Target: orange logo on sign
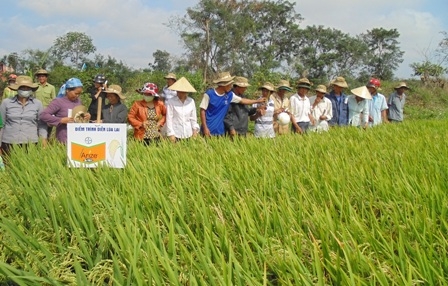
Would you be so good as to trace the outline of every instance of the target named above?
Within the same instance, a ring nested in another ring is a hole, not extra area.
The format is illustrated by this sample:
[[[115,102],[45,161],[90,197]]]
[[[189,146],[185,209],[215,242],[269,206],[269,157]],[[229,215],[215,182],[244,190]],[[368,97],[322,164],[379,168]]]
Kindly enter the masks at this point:
[[[74,143],[71,144],[72,148],[71,149],[71,154],[72,160],[86,163],[94,163],[98,162],[103,161],[106,159],[106,144],[105,142],[100,144],[92,146],[86,146]]]

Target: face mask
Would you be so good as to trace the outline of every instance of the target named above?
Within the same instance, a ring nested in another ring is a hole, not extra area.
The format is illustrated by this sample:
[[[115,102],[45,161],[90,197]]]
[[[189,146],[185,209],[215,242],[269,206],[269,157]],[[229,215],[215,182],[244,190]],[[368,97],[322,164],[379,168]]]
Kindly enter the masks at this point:
[[[143,96],[143,97],[146,102],[150,102],[154,100],[154,97],[152,96]]]
[[[33,91],[31,90],[18,90],[18,94],[19,96],[24,98],[28,98],[32,95]]]

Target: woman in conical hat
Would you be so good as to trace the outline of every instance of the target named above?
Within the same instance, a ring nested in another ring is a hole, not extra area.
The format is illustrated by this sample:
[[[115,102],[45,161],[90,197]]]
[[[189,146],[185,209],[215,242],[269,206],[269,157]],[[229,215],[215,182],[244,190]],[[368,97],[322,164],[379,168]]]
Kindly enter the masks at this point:
[[[199,131],[199,126],[197,122],[197,112],[194,100],[187,95],[190,93],[195,93],[196,90],[185,77],[182,77],[170,86],[170,90],[176,91],[177,96],[170,99],[166,102],[167,109],[166,124],[166,135],[173,143],[185,139],[192,137],[196,137]]]
[[[369,105],[367,99],[372,99],[371,95],[369,91],[366,86],[363,86],[350,90],[354,94],[348,97],[349,119],[349,125],[353,126],[366,128],[368,127],[369,111]],[[362,114],[362,119],[361,117]]]

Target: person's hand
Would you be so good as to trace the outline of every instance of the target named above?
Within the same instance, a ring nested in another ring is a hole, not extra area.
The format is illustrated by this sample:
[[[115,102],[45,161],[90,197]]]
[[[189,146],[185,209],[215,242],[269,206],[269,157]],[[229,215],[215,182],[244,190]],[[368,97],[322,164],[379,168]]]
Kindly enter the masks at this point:
[[[169,136],[169,138],[172,143],[176,143],[176,139],[174,135],[170,135],[172,136]]]
[[[91,119],[91,114],[89,113],[85,113],[84,118],[87,122]]]
[[[293,124],[295,129],[297,133],[302,134],[303,134],[303,131],[297,123],[295,123]]]
[[[143,122],[142,125],[143,128],[147,128],[149,125],[149,121],[147,120]]]
[[[42,148],[45,149],[46,148],[48,144],[48,140],[45,138],[43,138],[42,141]]]
[[[322,115],[318,118],[321,120],[325,120],[328,118],[324,115]]]
[[[208,127],[204,127],[203,130],[204,136],[209,137],[211,136],[210,129],[209,131]]]
[[[70,117],[64,117],[61,119],[61,123],[63,124],[72,123],[74,122],[74,118]]]
[[[237,135],[236,131],[234,130],[236,129],[233,129],[229,131],[231,137],[233,137]]]
[[[194,131],[193,129],[193,133],[192,137],[195,138],[197,137],[198,133],[199,132],[195,129]]]
[[[314,102],[313,107],[313,108],[322,101],[322,98],[318,97],[317,96]]]
[[[369,120],[367,121],[372,122],[373,122],[373,117],[369,115]]]

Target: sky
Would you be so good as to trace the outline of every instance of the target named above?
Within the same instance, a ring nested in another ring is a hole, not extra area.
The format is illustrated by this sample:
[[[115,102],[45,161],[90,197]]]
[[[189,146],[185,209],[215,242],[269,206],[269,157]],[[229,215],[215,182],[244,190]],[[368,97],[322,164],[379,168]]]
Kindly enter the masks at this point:
[[[169,26],[169,22],[173,17],[184,16],[187,8],[196,6],[199,0],[13,0],[1,0],[2,8],[0,14],[0,57],[13,52],[20,52],[26,49],[38,49],[45,50],[51,47],[56,38],[73,31],[81,32],[91,37],[97,49],[96,53],[122,60],[128,66],[136,69],[148,67],[148,63],[153,63],[152,54],[157,50],[165,50],[173,56],[181,56],[184,52],[178,34]],[[448,0],[337,0],[288,0],[295,5],[295,9],[304,19],[299,25],[303,27],[310,25],[320,25],[337,29],[355,36],[373,28],[398,29],[400,46],[405,53],[403,62],[395,73],[398,78],[410,78],[413,70],[408,66],[414,62],[419,62],[432,55],[431,51],[435,50],[442,37],[441,31],[448,31]]]

